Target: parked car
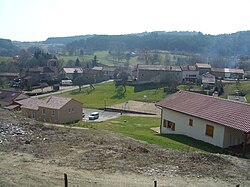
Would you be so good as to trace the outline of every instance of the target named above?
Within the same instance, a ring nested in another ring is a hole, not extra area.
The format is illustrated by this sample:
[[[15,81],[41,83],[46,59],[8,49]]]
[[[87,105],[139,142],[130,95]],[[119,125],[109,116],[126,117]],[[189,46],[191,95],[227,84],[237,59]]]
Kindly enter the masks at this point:
[[[99,118],[99,112],[94,112],[89,115],[89,120],[94,120]]]

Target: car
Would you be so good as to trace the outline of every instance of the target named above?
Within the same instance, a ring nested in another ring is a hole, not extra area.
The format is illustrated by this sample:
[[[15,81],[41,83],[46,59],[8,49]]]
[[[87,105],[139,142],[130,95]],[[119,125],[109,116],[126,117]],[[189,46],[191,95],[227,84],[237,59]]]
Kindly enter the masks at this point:
[[[89,120],[94,120],[99,118],[99,112],[92,112],[89,116]]]

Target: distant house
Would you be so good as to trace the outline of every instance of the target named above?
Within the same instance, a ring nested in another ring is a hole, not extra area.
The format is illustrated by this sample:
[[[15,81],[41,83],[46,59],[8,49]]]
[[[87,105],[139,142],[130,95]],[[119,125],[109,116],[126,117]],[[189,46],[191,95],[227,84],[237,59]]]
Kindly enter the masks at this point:
[[[1,89],[0,92],[0,107],[5,107],[10,105],[13,104],[14,101],[16,101],[24,99],[29,98],[29,96],[21,92],[17,91],[7,90]]]
[[[172,82],[181,83],[182,81],[182,71],[180,67],[181,66],[175,66],[157,65],[144,65],[138,64],[136,70],[136,78],[138,82],[143,83],[156,83],[163,82],[167,83]]]
[[[242,69],[238,69],[222,68],[212,68],[211,71],[211,73],[217,77],[223,78],[223,79],[227,78],[236,79],[240,79],[244,78],[244,70]]]
[[[20,74],[18,73],[4,72],[5,73],[0,73],[0,80],[2,78],[7,80],[8,81],[14,81],[14,79],[16,79],[20,77]]]
[[[62,75],[63,79],[67,78],[68,79],[73,80],[74,76],[74,74],[78,74],[79,75],[83,74],[84,70],[83,68],[76,67],[74,68],[63,68],[62,71]]]
[[[62,97],[51,96],[43,100],[30,98],[18,101],[16,102],[21,105],[22,115],[36,120],[41,121],[52,123],[67,123],[77,121],[82,119],[82,110],[83,104],[80,102],[70,98]]]
[[[185,83],[197,83],[199,80],[199,71],[198,71],[196,66],[192,66],[189,65],[185,66],[180,66],[180,67],[182,71],[182,81]]]
[[[112,79],[114,79],[115,75],[116,75],[117,71],[116,67],[106,66],[102,67],[93,67],[92,70],[95,71],[100,71],[98,72],[102,73],[103,76],[105,80]]]
[[[245,152],[247,143],[250,143],[250,105],[238,102],[231,101],[215,97],[195,93],[184,91],[179,91],[157,103],[156,106],[161,108],[162,112],[161,118],[160,133],[163,134],[181,134],[224,148],[236,145],[244,145],[243,152]]]
[[[199,75],[201,75],[208,72],[211,72],[211,65],[210,64],[202,63],[196,63],[195,65],[198,71],[199,71]]]
[[[216,80],[215,76],[208,72],[206,74],[205,72],[202,76],[202,85],[204,89],[211,89],[215,88],[216,84]]]
[[[37,85],[42,81],[48,81],[53,80],[54,76],[54,71],[53,71],[48,67],[38,67],[36,68],[28,68],[24,70],[21,74],[22,83],[26,86],[28,87]]]

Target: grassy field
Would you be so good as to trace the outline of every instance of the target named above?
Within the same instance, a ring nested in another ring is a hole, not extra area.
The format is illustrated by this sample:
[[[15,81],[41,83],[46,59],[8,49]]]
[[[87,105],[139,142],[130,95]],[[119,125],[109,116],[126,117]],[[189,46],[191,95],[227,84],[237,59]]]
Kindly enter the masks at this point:
[[[222,96],[223,98],[227,98],[228,95],[235,95],[235,91],[237,90],[236,85],[235,83],[226,83],[228,84],[224,84],[224,94]],[[239,90],[244,92],[246,94],[245,96],[247,100],[248,103],[250,103],[250,81],[242,81],[244,82],[240,82],[239,87],[238,85]]]
[[[222,149],[206,143],[181,135],[160,135],[154,131],[149,128],[159,127],[160,123],[160,119],[151,117],[141,117],[135,116],[137,117],[127,116],[122,116],[119,118],[104,122],[98,123],[79,122],[82,123],[77,125],[86,127],[98,129],[107,130],[120,133],[133,138],[136,139],[148,142],[148,143],[155,144],[159,145],[165,148],[168,148],[184,150],[214,152],[214,153],[223,152]]]
[[[0,56],[0,62],[9,61],[7,60],[12,59],[12,57],[8,57]]]
[[[91,90],[90,88],[85,88],[80,92],[77,90],[60,94],[62,96],[73,98],[84,103],[84,107],[87,108],[104,108],[104,105],[106,101],[106,106],[112,106],[110,105],[121,103],[130,100],[145,101],[145,96],[147,96],[147,100],[146,101],[150,102],[155,102],[160,100],[167,96],[167,95],[163,90],[163,86],[159,89],[157,90],[149,86],[136,86],[138,87],[130,86],[126,86],[126,90],[127,90],[124,96],[117,94],[115,86],[113,82],[109,82],[111,83],[107,83],[95,86],[95,90]]]
[[[97,58],[99,64],[100,63],[110,66],[116,65],[114,63],[114,61],[111,55],[109,55],[108,51],[97,51],[92,55],[75,56],[72,56],[60,55],[59,59],[63,59],[65,64],[64,65],[70,60],[76,61],[77,57],[80,61],[85,61],[85,62],[93,59],[96,54]],[[133,65],[140,64],[143,62],[139,62],[136,57],[132,57],[129,62]],[[124,60],[123,60],[124,62],[126,61]]]

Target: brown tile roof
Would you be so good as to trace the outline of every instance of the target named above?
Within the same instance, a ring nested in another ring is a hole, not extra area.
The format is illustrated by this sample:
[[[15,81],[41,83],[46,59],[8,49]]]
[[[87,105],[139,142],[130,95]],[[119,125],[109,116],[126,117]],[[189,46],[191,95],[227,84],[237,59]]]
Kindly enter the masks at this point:
[[[53,109],[59,109],[61,108],[67,103],[71,100],[72,100],[71,98],[63,97],[50,96],[50,98],[49,96],[46,100],[45,98],[44,102],[39,106]]]
[[[188,65],[184,66],[181,66],[181,70],[184,71],[197,71],[197,70],[196,66],[193,66]]]
[[[185,91],[179,91],[157,103],[156,106],[158,106],[172,110],[190,115],[223,125],[229,127],[240,130],[246,132],[250,132],[250,105],[248,104],[237,102],[227,100],[204,95]]]
[[[160,71],[158,70],[165,71],[181,71],[181,70],[180,66],[175,66],[159,65],[148,65],[138,64],[137,66],[137,70],[153,70]]]
[[[4,90],[0,90],[0,101],[10,102],[15,100],[15,98],[16,98],[23,93],[18,91]]]
[[[51,96],[43,100],[41,99],[37,99],[31,98],[22,100],[17,102],[18,103],[22,105],[22,108],[26,108],[30,109],[37,110],[40,108],[38,107],[43,107],[53,109],[59,109],[61,108],[67,103],[71,100],[73,99],[65,97],[63,97]]]

